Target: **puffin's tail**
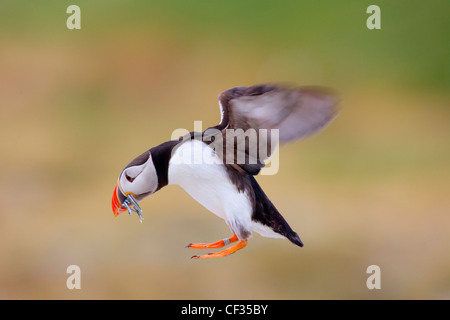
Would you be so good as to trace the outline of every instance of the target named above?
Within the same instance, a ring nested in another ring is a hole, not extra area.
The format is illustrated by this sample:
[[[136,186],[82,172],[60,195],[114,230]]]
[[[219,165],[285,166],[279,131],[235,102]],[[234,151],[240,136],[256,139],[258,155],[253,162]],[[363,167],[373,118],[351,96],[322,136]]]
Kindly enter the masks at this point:
[[[255,209],[253,214],[252,219],[262,224],[271,228],[275,232],[285,237],[298,246],[303,247],[303,243],[297,233],[293,231],[287,222],[268,198],[253,176],[248,175],[255,193]]]
[[[293,232],[293,236],[288,238],[290,241],[297,245],[301,247],[303,247],[303,243],[297,233]]]

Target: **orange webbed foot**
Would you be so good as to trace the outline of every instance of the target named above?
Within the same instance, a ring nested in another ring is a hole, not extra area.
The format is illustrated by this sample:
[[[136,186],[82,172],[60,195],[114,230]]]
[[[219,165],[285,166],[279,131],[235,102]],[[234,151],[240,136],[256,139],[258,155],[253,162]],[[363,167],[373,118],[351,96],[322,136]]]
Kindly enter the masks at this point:
[[[234,253],[239,250],[243,248],[247,245],[247,241],[243,240],[239,242],[239,243],[219,252],[206,254],[207,255],[200,255],[202,256],[195,255],[190,258],[193,259],[198,259],[213,258],[217,258],[227,256]]]
[[[232,237],[223,239],[213,243],[191,243],[186,246],[186,248],[195,249],[203,249],[220,248],[225,246],[231,243],[238,241],[238,237],[234,234]]]

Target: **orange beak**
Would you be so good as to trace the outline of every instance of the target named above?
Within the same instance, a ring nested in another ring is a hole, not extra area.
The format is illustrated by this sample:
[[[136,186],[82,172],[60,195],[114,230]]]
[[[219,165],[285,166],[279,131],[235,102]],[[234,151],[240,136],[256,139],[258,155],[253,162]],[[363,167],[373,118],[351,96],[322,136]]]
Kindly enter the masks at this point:
[[[127,211],[127,208],[124,207],[120,204],[124,201],[120,201],[120,195],[125,199],[125,197],[122,193],[118,187],[118,184],[117,184],[114,190],[112,197],[112,210],[114,214],[114,216],[117,216],[121,213]]]

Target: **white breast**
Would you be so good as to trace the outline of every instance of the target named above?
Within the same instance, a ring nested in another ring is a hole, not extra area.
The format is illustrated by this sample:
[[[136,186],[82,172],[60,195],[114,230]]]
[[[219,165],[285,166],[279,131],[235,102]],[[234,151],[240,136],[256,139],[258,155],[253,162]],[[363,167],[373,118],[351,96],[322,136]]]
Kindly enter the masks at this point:
[[[252,225],[251,219],[252,211],[251,203],[245,193],[238,191],[236,187],[230,180],[223,164],[220,163],[220,159],[216,156],[212,149],[201,141],[195,139],[186,142],[176,149],[173,154],[169,163],[168,174],[168,184],[179,184],[185,191],[206,208],[218,216],[226,220],[227,224],[231,227],[236,224],[250,230]]]

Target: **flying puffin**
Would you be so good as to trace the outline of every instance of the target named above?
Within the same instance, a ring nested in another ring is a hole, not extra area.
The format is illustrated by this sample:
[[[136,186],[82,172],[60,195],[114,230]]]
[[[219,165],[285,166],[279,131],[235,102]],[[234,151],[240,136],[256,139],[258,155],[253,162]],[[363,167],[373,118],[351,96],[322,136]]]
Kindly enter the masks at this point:
[[[221,248],[232,243],[238,242],[222,251],[191,257],[197,259],[221,257],[229,255],[245,247],[253,231],[266,237],[285,238],[302,248],[303,243],[266,195],[254,178],[264,166],[278,144],[282,145],[311,135],[323,129],[334,119],[338,112],[337,99],[334,93],[325,88],[309,87],[292,88],[277,84],[264,84],[245,87],[235,87],[222,92],[218,97],[221,114],[221,121],[217,126],[209,128],[202,132],[192,132],[178,139],[165,142],[144,152],[129,163],[120,174],[112,198],[112,209],[115,216],[123,212],[137,212],[142,223],[143,217],[139,202],[167,185],[175,184],[180,186],[192,197],[214,214],[225,220],[233,235],[213,243],[190,243],[186,248],[197,249]]]

